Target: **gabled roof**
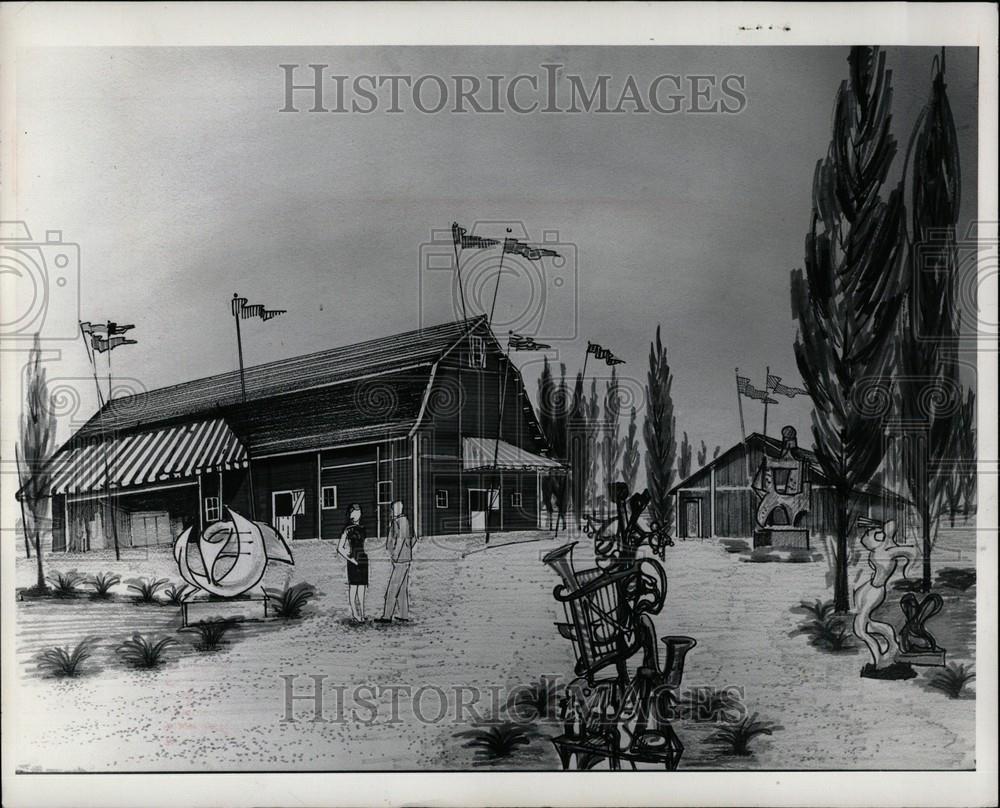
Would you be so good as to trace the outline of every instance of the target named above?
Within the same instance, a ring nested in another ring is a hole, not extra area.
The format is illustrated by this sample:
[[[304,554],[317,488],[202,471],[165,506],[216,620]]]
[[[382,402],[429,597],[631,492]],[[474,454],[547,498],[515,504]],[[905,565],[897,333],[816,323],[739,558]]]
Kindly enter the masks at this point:
[[[673,486],[668,493],[672,494],[678,490],[687,487],[692,480],[727,460],[730,455],[743,449],[745,443],[739,442],[717,456],[704,466]],[[752,433],[746,437],[746,446],[762,449],[768,457],[777,458],[781,455],[783,444],[779,439],[759,433]],[[796,446],[792,456],[805,462],[816,479],[826,480],[826,476],[822,469],[814,452]],[[861,487],[862,492],[905,501],[910,501],[901,495],[875,483],[870,483]]]
[[[427,383],[431,366],[462,337],[473,330],[490,334],[485,316],[432,326],[351,345],[245,368],[246,398],[248,404],[278,397],[283,401],[288,394],[326,387],[341,386],[341,390],[329,392],[332,398],[353,394],[363,379],[403,373]],[[93,436],[232,409],[240,410],[244,404],[239,371],[233,371],[111,400],[76,433],[77,438]],[[400,419],[416,418],[417,413],[400,413]]]

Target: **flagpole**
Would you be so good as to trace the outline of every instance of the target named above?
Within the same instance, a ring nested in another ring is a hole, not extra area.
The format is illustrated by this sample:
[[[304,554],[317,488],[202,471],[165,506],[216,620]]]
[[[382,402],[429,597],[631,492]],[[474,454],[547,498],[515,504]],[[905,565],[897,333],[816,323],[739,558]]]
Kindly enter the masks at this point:
[[[502,269],[504,257],[506,251],[505,247],[506,243],[506,239],[502,242],[500,263],[499,266],[489,318],[488,322],[492,326],[492,319],[494,314],[498,291],[502,275]]]
[[[111,502],[110,481],[110,465],[108,459],[108,438],[104,413],[105,401],[99,383],[96,365],[96,356],[91,346],[87,345],[87,341],[81,323],[80,328],[81,337],[84,341],[87,354],[92,366],[94,380],[98,397],[99,417],[101,425],[102,441],[104,448],[103,455],[105,474],[105,489],[107,510],[110,517],[116,561],[120,561],[120,550],[116,523]],[[110,354],[110,336],[108,350]]]
[[[498,422],[493,461],[493,469],[497,485],[496,496],[500,496],[500,488],[503,482],[497,469],[499,444],[502,432],[502,424],[509,366],[510,338],[508,334],[508,342],[505,357],[503,382],[500,388],[500,398],[498,410]],[[490,543],[490,514],[492,507],[494,494],[491,490],[485,519],[486,527],[485,545]],[[502,501],[498,507],[502,508]]]
[[[231,308],[236,324],[242,398],[244,405],[247,400],[245,381],[245,374],[240,325],[240,316],[242,312],[237,309],[238,293],[234,293]],[[247,458],[247,474],[249,490],[249,513],[251,521],[256,521],[255,512],[255,492],[251,458],[249,447],[244,446]],[[199,503],[199,508],[203,507],[203,503]],[[221,502],[221,489],[220,491],[220,504]]]
[[[462,308],[463,321],[468,319],[464,294],[464,288],[461,276],[459,246],[453,234],[453,248],[456,264],[456,271],[460,294],[460,300]]]
[[[243,353],[241,338],[240,322],[240,311],[237,310],[236,301],[240,299],[238,293],[234,293],[233,297],[232,310],[236,324],[236,331],[237,339],[242,396],[243,402],[246,403],[246,394]]]
[[[765,375],[764,396],[763,434],[765,438],[765,444],[766,446],[767,428],[768,401],[769,397],[768,392],[769,366],[767,366]],[[766,458],[766,451],[765,456]]]
[[[742,406],[742,399],[739,388],[738,373],[739,369],[738,366],[735,370],[737,385],[737,396],[740,419],[742,440],[744,447],[745,463],[747,480],[749,485],[750,479],[750,473],[749,456],[746,441],[746,437],[744,416]]]

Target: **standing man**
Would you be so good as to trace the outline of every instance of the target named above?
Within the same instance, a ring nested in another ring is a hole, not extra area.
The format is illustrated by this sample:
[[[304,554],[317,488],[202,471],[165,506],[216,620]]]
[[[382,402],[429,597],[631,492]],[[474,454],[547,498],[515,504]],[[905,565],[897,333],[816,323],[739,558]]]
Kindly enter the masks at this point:
[[[391,623],[398,606],[399,615],[394,618],[401,622],[409,622],[408,603],[408,578],[414,537],[412,528],[407,517],[403,512],[403,502],[396,500],[392,506],[392,519],[389,529],[386,545],[392,565],[392,570],[385,597],[384,611],[381,617],[376,619],[376,623]]]

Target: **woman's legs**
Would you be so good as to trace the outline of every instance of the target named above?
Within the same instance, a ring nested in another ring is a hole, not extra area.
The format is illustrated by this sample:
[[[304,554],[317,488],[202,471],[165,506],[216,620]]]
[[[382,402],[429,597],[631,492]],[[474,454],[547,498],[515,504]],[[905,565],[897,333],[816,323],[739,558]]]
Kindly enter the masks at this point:
[[[356,620],[360,620],[359,614],[357,608],[357,594],[358,586],[353,584],[349,586],[349,604],[352,616]]]
[[[365,621],[365,600],[367,589],[367,585],[361,585],[357,587],[358,593],[358,599],[359,603],[358,607],[361,621]]]

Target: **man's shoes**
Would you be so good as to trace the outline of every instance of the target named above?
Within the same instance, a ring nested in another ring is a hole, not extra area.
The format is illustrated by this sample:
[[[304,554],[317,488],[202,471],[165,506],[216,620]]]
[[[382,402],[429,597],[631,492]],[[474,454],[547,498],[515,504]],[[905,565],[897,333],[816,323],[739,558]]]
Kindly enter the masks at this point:
[[[406,623],[410,622],[410,618],[395,617],[394,619],[399,622]]]
[[[390,618],[379,617],[374,619],[374,623],[385,624],[389,624],[393,621]]]

